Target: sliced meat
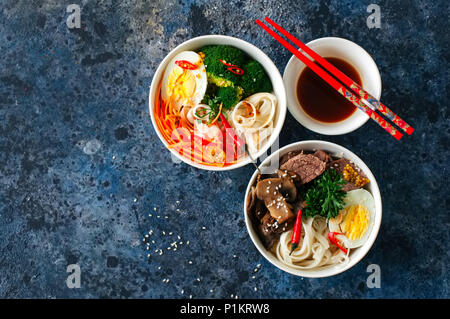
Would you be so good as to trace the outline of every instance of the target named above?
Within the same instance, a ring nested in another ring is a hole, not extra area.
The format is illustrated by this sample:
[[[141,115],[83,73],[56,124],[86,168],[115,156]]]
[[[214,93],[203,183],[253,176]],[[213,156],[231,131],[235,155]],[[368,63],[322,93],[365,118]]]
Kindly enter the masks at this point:
[[[342,189],[345,191],[349,191],[360,188],[369,183],[369,180],[365,174],[363,173],[361,169],[347,159],[343,158],[336,160],[329,163],[327,165],[328,168],[333,169],[339,172],[346,182]]]
[[[326,167],[326,163],[315,156],[311,154],[305,154],[301,153],[291,158],[281,165],[281,169],[290,171],[296,173],[300,178],[301,184],[305,184],[311,181],[323,173]]]
[[[332,159],[330,155],[324,151],[322,150],[317,150],[313,155],[317,157],[321,160],[327,163],[332,161]]]
[[[303,152],[304,151],[291,151],[283,155],[280,159],[280,166],[284,164],[286,162],[293,157]]]

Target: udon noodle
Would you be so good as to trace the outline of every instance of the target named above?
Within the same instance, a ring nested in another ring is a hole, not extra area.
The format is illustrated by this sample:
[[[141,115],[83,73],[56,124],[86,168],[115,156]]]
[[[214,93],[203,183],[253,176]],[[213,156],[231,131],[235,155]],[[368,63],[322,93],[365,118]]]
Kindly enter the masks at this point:
[[[302,236],[299,247],[290,255],[290,243],[292,236],[292,230],[282,233],[279,241],[275,248],[275,254],[279,260],[293,268],[298,269],[309,269],[347,263],[349,259],[348,254],[344,253],[335,246],[331,247],[327,237],[329,232],[326,219],[321,217],[307,218],[302,224]]]
[[[250,152],[252,153],[256,153],[270,136],[272,133],[274,120],[277,104],[277,98],[272,94],[264,92],[255,94],[238,103],[234,109],[230,113],[231,123],[239,135],[244,136]]]

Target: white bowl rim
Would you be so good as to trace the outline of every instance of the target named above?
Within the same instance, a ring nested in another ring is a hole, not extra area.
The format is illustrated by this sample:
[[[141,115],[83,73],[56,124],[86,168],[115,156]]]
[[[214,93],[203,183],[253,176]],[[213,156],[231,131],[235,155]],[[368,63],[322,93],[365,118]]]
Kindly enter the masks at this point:
[[[246,190],[244,200],[244,214],[247,231],[253,243],[258,250],[264,257],[268,261],[277,268],[292,275],[310,278],[323,278],[337,275],[353,267],[363,259],[372,247],[377,237],[381,225],[382,215],[382,203],[380,191],[374,175],[363,161],[355,154],[346,148],[335,143],[319,140],[305,140],[288,144],[272,154],[259,165],[259,169],[272,160],[270,159],[278,154],[281,156],[291,150],[298,149],[304,149],[305,145],[312,144],[317,146],[310,149],[323,149],[327,147],[335,148],[339,152],[345,153],[348,159],[356,163],[363,171],[370,180],[372,191],[376,206],[374,226],[367,240],[358,250],[362,249],[362,253],[359,254],[357,258],[350,258],[350,261],[344,266],[337,266],[320,270],[307,270],[293,269],[279,261],[273,254],[264,248],[256,232],[248,215],[247,208],[247,200],[251,187],[254,183],[258,174],[257,170],[253,173]]]
[[[287,97],[287,106],[291,114],[301,125],[310,130],[317,133],[330,136],[337,135],[342,135],[350,133],[356,130],[366,123],[369,119],[369,116],[362,117],[356,124],[350,127],[336,127],[326,131],[316,127],[311,126],[308,122],[303,119],[302,116],[318,123],[321,122],[311,118],[303,111],[299,111],[302,115],[297,114],[297,102],[291,100],[289,94],[287,94],[287,87],[285,82],[285,86]],[[375,79],[377,88],[377,92],[372,92],[374,97],[380,100],[382,89],[382,81],[378,66],[372,57],[363,47],[352,41],[344,38],[336,37],[322,37],[311,41],[305,44],[308,46],[327,41],[341,41],[353,46],[359,50],[367,58],[368,62],[373,65],[377,73],[373,75]],[[283,74],[283,81],[287,81],[286,75],[288,70],[298,58],[296,56],[292,55],[285,67]],[[354,112],[361,112],[357,108]],[[341,123],[339,121],[335,124]]]
[[[269,139],[256,155],[253,156],[255,160],[265,153],[273,144],[279,136],[285,120],[287,109],[286,92],[283,79],[278,69],[270,57],[269,57],[260,49],[251,43],[241,39],[224,35],[212,35],[204,35],[193,38],[183,42],[170,51],[164,58],[159,65],[153,76],[149,92],[149,111],[153,127],[159,138],[165,147],[182,162],[199,169],[214,171],[225,171],[239,168],[251,163],[251,159],[248,156],[243,160],[235,164],[229,165],[222,167],[202,165],[182,156],[178,152],[168,148],[168,144],[157,127],[153,112],[154,99],[159,83],[155,83],[155,78],[157,78],[160,73],[164,71],[164,67],[180,48],[187,46],[193,42],[196,42],[205,39],[220,39],[236,43],[240,43],[244,46],[248,46],[257,52],[261,57],[268,62],[263,64],[265,68],[270,68],[275,80],[280,82],[280,91],[276,93],[281,98],[276,105],[279,109],[278,124],[274,129]],[[260,62],[260,58],[253,57]],[[229,45],[233,45],[231,42]]]

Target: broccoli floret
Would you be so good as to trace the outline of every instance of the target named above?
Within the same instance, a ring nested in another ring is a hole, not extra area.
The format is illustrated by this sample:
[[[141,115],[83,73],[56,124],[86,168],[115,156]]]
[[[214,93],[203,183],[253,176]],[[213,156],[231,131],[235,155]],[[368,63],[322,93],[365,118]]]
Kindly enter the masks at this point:
[[[242,88],[229,86],[230,87],[220,87],[217,92],[217,98],[219,102],[223,103],[223,108],[225,109],[229,109],[236,105],[240,100],[241,100],[243,91]]]
[[[254,60],[252,60],[244,65],[243,69],[244,73],[242,76],[240,84],[244,91],[244,97],[247,97],[255,93],[262,92],[272,92],[273,89],[271,81],[261,64]]]
[[[208,78],[208,82],[213,83],[219,87],[223,87],[237,85],[240,80],[241,76],[226,69],[229,67],[218,60],[224,61],[240,67],[245,63],[247,57],[244,52],[234,47],[225,45],[211,45],[203,47],[200,51],[204,54],[204,62],[206,69]]]

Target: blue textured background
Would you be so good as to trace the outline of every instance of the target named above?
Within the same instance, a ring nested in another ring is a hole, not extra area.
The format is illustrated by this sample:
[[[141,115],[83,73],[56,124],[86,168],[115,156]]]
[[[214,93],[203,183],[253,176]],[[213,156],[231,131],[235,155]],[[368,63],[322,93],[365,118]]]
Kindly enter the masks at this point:
[[[218,1],[61,1],[1,0],[0,10],[0,297],[122,297],[229,298],[232,294],[244,298],[449,297],[449,136],[449,1],[350,1]],[[148,89],[157,66],[170,50],[187,39],[204,34],[227,34],[243,39],[261,47],[282,71],[291,55],[255,25],[254,19],[270,16],[305,42],[324,36],[344,37],[361,45],[374,57],[383,78],[383,101],[417,129],[413,135],[397,142],[371,121],[353,133],[337,137],[322,136],[304,129],[288,114],[280,138],[281,145],[301,140],[322,139],[338,143],[358,154],[368,165],[378,180],[383,198],[383,221],[377,240],[368,255],[357,265],[343,274],[328,279],[304,279],[286,274],[271,265],[257,252],[246,231],[243,213],[243,192],[254,169],[249,165],[231,172],[217,173],[197,170],[184,164],[174,164],[152,128],[147,105]],[[81,4],[82,29],[70,30],[66,25],[66,6],[71,3]],[[67,264],[81,265],[81,289],[68,289],[65,285]],[[381,290],[366,287],[367,266],[373,262],[381,266]],[[381,6],[381,29],[368,29],[366,7],[373,2]],[[176,251],[165,249],[179,234],[183,242]],[[150,259],[143,238],[152,229]],[[161,256],[153,252],[157,247],[166,251]],[[253,273],[259,263],[262,268]]]

